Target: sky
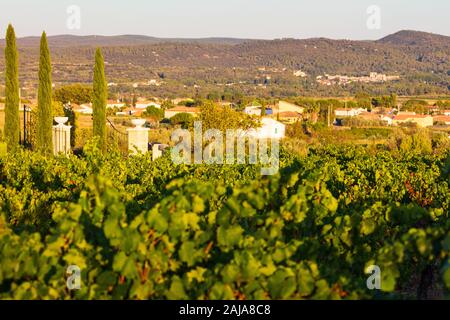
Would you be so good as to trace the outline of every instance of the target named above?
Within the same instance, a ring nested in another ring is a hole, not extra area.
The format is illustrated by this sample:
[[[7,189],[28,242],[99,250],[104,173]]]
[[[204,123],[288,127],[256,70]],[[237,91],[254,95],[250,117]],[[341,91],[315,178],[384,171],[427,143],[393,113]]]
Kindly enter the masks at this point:
[[[431,32],[450,36],[450,0],[259,0],[63,0],[0,0],[0,35],[2,39],[8,23],[12,23],[18,36],[39,36],[44,29],[50,35],[66,34],[85,35],[110,35],[135,34],[171,38],[227,37],[260,39],[325,37],[329,38],[362,40],[378,39],[384,36],[404,29]],[[71,6],[76,6],[75,11],[67,12]]]

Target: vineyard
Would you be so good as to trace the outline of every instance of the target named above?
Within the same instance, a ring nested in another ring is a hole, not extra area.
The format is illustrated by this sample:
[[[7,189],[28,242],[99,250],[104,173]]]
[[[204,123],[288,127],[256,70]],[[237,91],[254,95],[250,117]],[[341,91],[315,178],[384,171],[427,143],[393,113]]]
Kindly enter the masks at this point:
[[[296,156],[282,149],[279,175],[261,178],[257,166],[174,165],[168,156],[152,162],[151,155],[127,157],[112,151],[103,156],[93,143],[85,147],[83,156],[44,157],[36,153],[22,150],[0,157],[0,299],[354,299],[404,299],[429,298],[435,291],[441,299],[450,293],[450,153],[419,154],[412,152],[399,153],[380,150],[375,155],[362,147],[340,146],[312,149],[307,156]],[[375,264],[381,269],[381,290],[368,290],[366,268]],[[81,289],[72,291],[67,288],[67,268],[72,264],[81,269]]]

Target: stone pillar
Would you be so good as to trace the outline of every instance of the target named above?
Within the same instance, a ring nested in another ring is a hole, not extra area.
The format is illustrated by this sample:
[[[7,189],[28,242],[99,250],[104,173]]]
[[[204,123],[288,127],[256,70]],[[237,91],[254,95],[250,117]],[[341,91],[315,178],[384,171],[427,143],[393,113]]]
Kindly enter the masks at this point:
[[[148,152],[148,133],[149,129],[142,126],[146,123],[145,119],[133,119],[132,122],[135,126],[135,128],[127,129],[128,135],[128,149],[131,154],[137,154],[141,153],[144,154]]]
[[[66,125],[64,124],[68,121],[68,117],[55,117],[55,122],[57,122],[57,125],[53,126],[52,134],[53,142],[53,153],[56,155],[61,153],[66,155],[70,152],[71,148],[71,143],[70,145],[71,139],[70,140],[71,132],[71,126]]]

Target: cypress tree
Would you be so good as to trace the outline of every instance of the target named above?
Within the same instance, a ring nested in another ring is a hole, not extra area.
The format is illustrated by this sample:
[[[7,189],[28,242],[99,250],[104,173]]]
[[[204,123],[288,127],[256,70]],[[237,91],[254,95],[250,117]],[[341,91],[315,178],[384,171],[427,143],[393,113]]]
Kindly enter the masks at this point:
[[[107,86],[104,69],[104,60],[100,48],[96,49],[95,58],[94,75],[93,84],[93,135],[99,137],[99,145],[102,151],[106,153],[106,114],[107,92]]]
[[[36,134],[36,143],[37,151],[46,155],[52,154],[53,150],[52,131],[53,120],[52,101],[52,90],[51,67],[50,54],[47,41],[46,33],[44,31],[41,38],[40,47],[39,80],[38,97],[37,123]]]
[[[20,133],[19,106],[20,102],[19,91],[18,68],[18,54],[16,46],[16,39],[14,30],[11,24],[8,27],[6,35],[5,60],[6,71],[5,74],[5,126],[4,131],[8,150],[14,150],[19,145],[20,139]]]

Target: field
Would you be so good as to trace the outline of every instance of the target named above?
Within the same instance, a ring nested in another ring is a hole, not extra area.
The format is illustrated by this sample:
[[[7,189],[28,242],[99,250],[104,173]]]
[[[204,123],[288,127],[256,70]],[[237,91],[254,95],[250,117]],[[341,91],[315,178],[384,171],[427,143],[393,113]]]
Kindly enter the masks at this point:
[[[34,299],[381,299],[445,298],[450,288],[449,240],[450,236],[450,155],[447,149],[425,153],[413,148],[409,151],[372,150],[362,147],[341,145],[313,148],[303,157],[281,149],[280,173],[270,177],[261,177],[257,166],[239,165],[174,165],[167,156],[152,163],[150,155],[125,158],[112,148],[105,157],[91,144],[87,144],[82,157],[44,157],[23,150],[0,160],[0,254],[0,298]],[[69,291],[66,286],[66,270],[69,265],[76,265],[81,272],[81,290]],[[368,290],[366,268],[375,265],[381,269],[381,290]]]

